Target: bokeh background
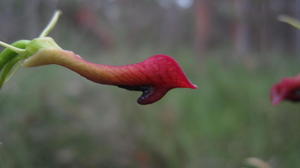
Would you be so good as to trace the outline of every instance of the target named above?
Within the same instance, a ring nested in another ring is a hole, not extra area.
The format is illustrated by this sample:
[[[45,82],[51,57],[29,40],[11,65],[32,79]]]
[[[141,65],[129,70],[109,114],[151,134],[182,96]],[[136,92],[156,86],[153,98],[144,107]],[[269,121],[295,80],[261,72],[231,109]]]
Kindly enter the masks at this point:
[[[283,103],[277,106],[272,106],[269,99],[270,86],[285,76],[292,76],[300,73],[300,31],[278,21],[277,17],[282,13],[300,19],[300,0],[80,0],[25,0],[0,0],[0,40],[10,43],[20,39],[32,39],[38,36],[49,20],[56,9],[61,9],[64,13],[51,35],[62,48],[74,51],[86,59],[98,63],[118,65],[139,62],[154,54],[163,53],[173,56],[178,60],[192,81],[199,86],[199,90],[179,89],[173,90],[159,102],[145,106],[137,105],[136,100],[140,93],[127,91],[116,87],[95,84],[62,67],[50,66],[35,68],[23,68],[5,85],[0,94],[0,168],[83,168],[136,168],[239,168],[251,167],[245,160],[255,157],[259,168],[291,168],[300,167],[300,106],[292,103]]]

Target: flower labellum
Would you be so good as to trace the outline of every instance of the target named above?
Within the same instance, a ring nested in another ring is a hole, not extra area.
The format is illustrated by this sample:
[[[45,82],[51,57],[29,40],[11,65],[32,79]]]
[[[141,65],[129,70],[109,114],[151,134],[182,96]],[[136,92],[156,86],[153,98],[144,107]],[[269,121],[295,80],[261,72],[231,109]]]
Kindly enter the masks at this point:
[[[115,66],[99,64],[95,64],[82,59],[81,57],[70,51],[59,49],[43,49],[26,60],[23,65],[29,67],[40,66],[42,65],[55,64],[63,66],[94,82],[102,84],[115,85],[121,88],[143,92],[138,101],[139,104],[151,104],[161,99],[170,89],[177,88],[190,88],[195,89],[198,87],[191,82],[184,73],[176,60],[169,56],[161,54],[159,55],[155,55],[142,62],[134,64],[119,66]]]
[[[294,102],[299,102],[300,100],[300,75],[293,77],[288,77],[284,78],[278,83],[273,86],[271,90],[271,95],[272,104],[274,105],[278,104],[283,101],[286,100]]]

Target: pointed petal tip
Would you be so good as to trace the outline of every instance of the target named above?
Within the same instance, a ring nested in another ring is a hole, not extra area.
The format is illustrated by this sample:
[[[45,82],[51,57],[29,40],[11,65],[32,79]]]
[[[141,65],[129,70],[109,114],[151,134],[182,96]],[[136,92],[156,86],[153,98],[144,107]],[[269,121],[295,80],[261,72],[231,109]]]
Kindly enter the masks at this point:
[[[188,82],[182,85],[181,84],[181,88],[187,88],[194,89],[198,89],[198,86],[197,85],[192,83],[193,82],[188,81]]]
[[[183,88],[194,89],[198,89],[198,86],[197,85],[190,82],[186,83],[182,83],[172,88]]]
[[[191,87],[189,88],[194,89],[198,89],[198,86],[195,84],[191,84]]]

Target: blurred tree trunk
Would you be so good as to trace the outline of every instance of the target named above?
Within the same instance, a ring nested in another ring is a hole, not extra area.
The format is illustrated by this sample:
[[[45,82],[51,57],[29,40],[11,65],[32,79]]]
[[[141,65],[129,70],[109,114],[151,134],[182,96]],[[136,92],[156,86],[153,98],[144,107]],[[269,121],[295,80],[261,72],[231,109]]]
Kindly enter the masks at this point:
[[[181,12],[178,7],[175,3],[171,3],[169,7],[164,9],[165,13],[163,17],[163,22],[161,29],[160,42],[161,42],[163,46],[170,47],[176,44],[180,39],[181,32],[182,28]]]
[[[212,23],[211,18],[212,20],[211,5],[211,0],[196,0],[195,3],[195,24],[196,22],[195,30],[196,28],[195,33],[196,37],[195,38],[195,43],[196,51],[202,53],[200,52],[204,52],[207,50],[209,42],[211,38]]]
[[[249,21],[248,13],[249,13],[251,5],[251,0],[234,0],[234,4],[236,16],[235,31],[234,38],[234,42],[235,52],[239,55],[243,55],[249,53],[251,49],[251,40],[250,36],[251,36]]]
[[[40,0],[27,0],[26,3],[23,3],[25,11],[24,10],[25,17],[27,21],[26,25],[25,23],[26,31],[31,39],[39,35],[39,19],[40,13],[39,15]]]
[[[112,34],[110,30],[106,27],[104,22],[103,21],[102,17],[97,14],[96,9],[93,9],[86,4],[81,6],[75,11],[74,16],[75,21],[78,26],[83,29],[89,32],[93,36],[100,42],[100,46],[103,46],[104,49],[112,49],[114,46],[114,39]]]
[[[1,23],[5,23],[6,24],[1,24],[1,32],[0,37],[2,41],[6,41],[11,42],[11,41],[16,34],[17,33],[15,33],[17,29],[15,25],[17,22],[14,16],[14,1],[10,0],[12,1],[0,1],[0,19]]]
[[[261,2],[258,4],[259,12],[260,12],[259,15],[262,16],[258,19],[257,20],[255,26],[255,32],[256,30],[259,32],[258,35],[259,43],[256,44],[258,45],[257,47],[260,51],[264,52],[266,51],[270,51],[272,45],[269,44],[271,44],[272,34],[270,30],[272,28],[270,27],[273,23],[273,20],[269,18],[272,18],[271,13],[272,13],[270,8],[271,2],[268,0],[264,0],[266,1]]]

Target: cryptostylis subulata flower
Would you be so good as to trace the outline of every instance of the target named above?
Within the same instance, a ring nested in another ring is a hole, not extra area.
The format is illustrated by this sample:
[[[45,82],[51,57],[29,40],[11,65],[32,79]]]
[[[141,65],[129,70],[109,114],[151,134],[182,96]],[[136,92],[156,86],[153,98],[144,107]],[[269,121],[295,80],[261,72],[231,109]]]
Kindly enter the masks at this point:
[[[138,104],[151,104],[161,99],[170,89],[177,88],[188,88],[197,89],[196,85],[191,83],[176,60],[169,56],[160,54],[151,57],[142,62],[128,65],[118,66],[91,63],[83,59],[78,55],[71,51],[65,50],[58,46],[54,40],[50,37],[46,37],[47,35],[54,26],[60,14],[58,11],[49,24],[39,37],[30,41],[28,40],[24,40],[18,41],[10,45],[2,42],[0,44],[7,48],[0,53],[0,68],[1,72],[0,77],[0,87],[7,80],[10,75],[19,64],[25,67],[33,67],[52,64],[63,66],[94,82],[102,84],[113,85],[130,90],[142,91],[143,93],[138,99]]]
[[[273,86],[271,90],[271,95],[272,104],[276,105],[285,100],[289,101],[296,102],[300,101],[300,75],[293,77],[288,77],[284,78],[278,83]]]

